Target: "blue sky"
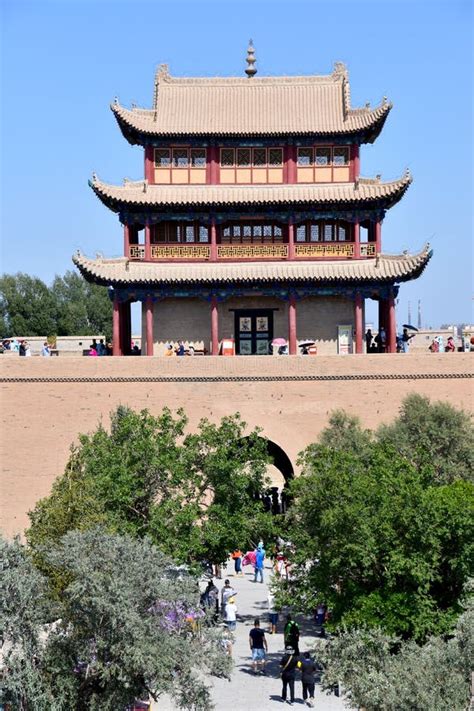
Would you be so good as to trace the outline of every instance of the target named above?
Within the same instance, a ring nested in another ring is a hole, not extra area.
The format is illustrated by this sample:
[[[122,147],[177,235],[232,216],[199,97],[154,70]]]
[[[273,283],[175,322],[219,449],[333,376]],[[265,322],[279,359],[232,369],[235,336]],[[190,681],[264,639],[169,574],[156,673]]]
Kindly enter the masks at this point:
[[[253,37],[260,74],[329,74],[335,60],[344,61],[349,67],[353,105],[377,104],[385,94],[395,105],[376,144],[361,147],[361,174],[371,177],[380,172],[386,181],[401,175],[408,166],[415,180],[403,200],[388,213],[382,231],[384,252],[417,251],[430,240],[435,256],[421,279],[400,287],[399,320],[405,321],[409,299],[414,313],[420,298],[424,324],[436,326],[446,322],[472,322],[472,3],[468,0],[329,0],[271,0],[198,2],[150,0],[0,0],[2,16],[1,152],[1,189],[2,271],[32,273],[48,281],[71,267],[71,254],[78,248],[93,256],[97,250],[107,256],[120,255],[123,234],[117,218],[98,201],[86,183],[94,170],[105,180],[120,184],[124,176],[137,179],[143,175],[142,149],[130,146],[123,138],[108,107],[116,94],[123,104],[151,105],[155,65],[167,61],[173,74],[194,76],[242,75],[248,38]]]

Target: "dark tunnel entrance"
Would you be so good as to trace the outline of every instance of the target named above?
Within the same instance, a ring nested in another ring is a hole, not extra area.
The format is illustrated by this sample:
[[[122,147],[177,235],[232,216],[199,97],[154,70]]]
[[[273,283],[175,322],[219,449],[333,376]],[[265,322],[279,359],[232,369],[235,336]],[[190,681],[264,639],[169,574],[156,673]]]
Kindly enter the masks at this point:
[[[288,489],[288,485],[294,477],[294,469],[291,460],[283,449],[276,443],[264,437],[260,437],[265,443],[270,462],[267,469],[267,475],[271,481],[270,487],[259,494],[257,498],[263,502],[266,511],[271,511],[275,514],[285,513],[289,504]]]

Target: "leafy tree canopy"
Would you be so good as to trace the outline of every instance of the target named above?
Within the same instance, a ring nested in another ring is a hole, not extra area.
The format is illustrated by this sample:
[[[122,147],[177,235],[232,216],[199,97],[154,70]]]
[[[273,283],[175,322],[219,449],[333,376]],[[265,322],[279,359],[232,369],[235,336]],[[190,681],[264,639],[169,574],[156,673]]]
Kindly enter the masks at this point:
[[[326,668],[322,683],[327,689],[339,682],[343,683],[349,705],[354,708],[362,707],[370,711],[464,711],[468,706],[470,694],[470,677],[474,648],[474,603],[470,595],[463,613],[459,618],[453,635],[447,637],[433,637],[421,646],[412,641],[404,642],[385,634],[379,629],[358,629],[346,630],[318,648],[317,655]]]
[[[39,561],[42,545],[52,540],[57,540],[69,530],[90,528],[100,524],[112,531],[139,537],[149,536],[158,547],[178,561],[193,565],[205,560],[215,563],[223,561],[235,546],[246,546],[271,532],[274,523],[271,514],[265,512],[255,497],[266,485],[267,454],[265,444],[256,430],[244,438],[245,424],[238,415],[223,418],[218,426],[202,419],[195,434],[185,434],[187,419],[181,410],[174,417],[168,408],[156,417],[145,410],[139,413],[120,406],[112,415],[110,432],[100,425],[91,435],[81,435],[79,447],[73,449],[65,473],[55,482],[50,496],[40,501],[30,515],[31,526],[26,535]]]
[[[410,395],[403,401],[399,416],[393,423],[381,426],[377,433],[378,441],[389,444],[416,466],[430,465],[433,471],[434,481],[441,483],[448,483],[457,479],[467,479],[474,482],[474,431],[471,415],[443,401],[433,403],[426,397],[415,393]]]
[[[173,697],[177,708],[192,708],[198,711],[210,708],[209,692],[203,681],[203,673],[225,676],[229,673],[229,659],[223,654],[218,631],[203,624],[196,581],[184,571],[180,570],[147,539],[138,541],[127,536],[110,535],[98,530],[70,532],[57,544],[44,551],[49,564],[62,569],[69,582],[51,609],[45,583],[18,542],[8,544],[2,541],[2,582],[0,615],[3,659],[2,700],[23,711],[61,711],[66,708],[87,711],[124,709],[135,699],[167,693]]]
[[[1,336],[14,335],[22,336],[29,335],[48,335],[56,332],[57,312],[56,303],[53,295],[46,285],[39,279],[25,274],[19,273],[15,275],[3,275],[0,279],[0,309],[5,330]]]
[[[459,599],[467,578],[472,571],[474,547],[474,485],[466,480],[444,485],[433,485],[430,470],[418,469],[387,445],[374,443],[362,458],[357,453],[311,446],[302,457],[303,474],[292,483],[293,504],[288,517],[288,528],[294,548],[295,578],[283,592],[287,601],[312,611],[317,601],[325,601],[331,611],[333,628],[345,625],[380,627],[386,632],[420,640],[430,634],[447,630],[459,612]]]
[[[56,276],[50,288],[39,278],[20,273],[13,275],[3,275],[0,279],[0,324],[2,337],[12,336],[83,335],[98,335],[103,333],[107,339],[111,337],[112,305],[105,287],[90,284],[75,272],[67,271],[63,277]]]
[[[363,458],[375,441],[391,446],[418,469],[429,467],[432,473],[433,482],[443,484],[459,479],[474,481],[474,429],[471,415],[443,401],[431,403],[427,397],[414,393],[403,400],[398,417],[390,424],[382,425],[374,432],[363,429],[359,418],[351,415],[342,410],[336,410],[331,414],[328,425],[321,433],[316,447],[320,445],[336,450],[353,452]]]

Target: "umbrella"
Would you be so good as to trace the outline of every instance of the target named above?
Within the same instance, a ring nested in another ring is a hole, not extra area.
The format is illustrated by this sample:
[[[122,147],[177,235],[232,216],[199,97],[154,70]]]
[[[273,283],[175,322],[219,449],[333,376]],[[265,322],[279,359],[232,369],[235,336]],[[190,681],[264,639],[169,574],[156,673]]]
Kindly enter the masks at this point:
[[[402,327],[411,330],[418,331],[418,328],[414,327],[413,325],[407,324],[403,324]]]
[[[272,342],[272,346],[283,346],[287,345],[287,341],[283,338],[274,338]]]
[[[299,343],[299,347],[302,348],[307,348],[312,346],[315,345],[315,342],[311,341],[313,342],[307,342]]]

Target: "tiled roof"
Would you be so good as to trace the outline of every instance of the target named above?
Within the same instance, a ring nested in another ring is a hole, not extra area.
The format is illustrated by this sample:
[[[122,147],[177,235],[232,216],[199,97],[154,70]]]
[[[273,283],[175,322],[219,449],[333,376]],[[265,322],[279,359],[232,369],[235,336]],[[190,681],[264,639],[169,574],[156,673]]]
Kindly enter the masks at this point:
[[[338,261],[300,261],[221,263],[161,263],[130,261],[125,258],[115,259],[90,259],[79,253],[73,256],[73,261],[87,280],[115,286],[136,285],[202,284],[282,282],[315,282],[332,283],[337,282],[356,283],[385,282],[391,283],[410,280],[420,275],[432,255],[428,244],[420,253],[413,255],[406,254],[393,256],[382,254],[373,259]]]
[[[304,204],[319,205],[339,203],[353,204],[374,202],[384,200],[388,208],[401,198],[411,182],[412,178],[408,172],[401,178],[391,182],[384,183],[377,179],[361,179],[354,183],[263,185],[151,185],[146,181],[125,181],[124,186],[115,186],[102,182],[95,175],[90,184],[96,194],[107,206],[118,211],[122,205],[157,207],[176,206],[220,206],[253,205],[291,205]]]
[[[191,78],[170,76],[167,65],[160,65],[155,80],[154,104],[152,109],[135,108],[127,109],[116,102],[111,107],[126,137],[130,140],[130,131],[152,136],[179,135],[225,136],[306,135],[352,134],[364,131],[373,131],[367,140],[375,140],[392,106],[385,98],[379,106],[351,109],[350,104],[350,91],[347,70],[343,64],[336,63],[333,73],[324,76],[242,77]]]

